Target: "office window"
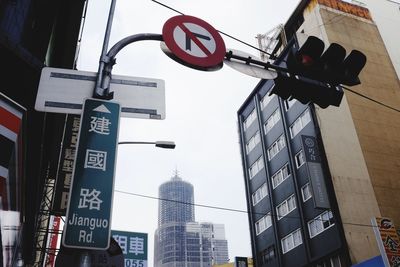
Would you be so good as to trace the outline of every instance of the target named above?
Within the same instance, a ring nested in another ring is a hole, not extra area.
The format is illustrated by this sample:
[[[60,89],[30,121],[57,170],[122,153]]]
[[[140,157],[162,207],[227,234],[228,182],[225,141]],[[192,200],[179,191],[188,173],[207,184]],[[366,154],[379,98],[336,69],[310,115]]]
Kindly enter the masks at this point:
[[[310,183],[308,183],[304,185],[301,189],[303,201],[304,202],[311,198],[312,197],[311,188],[311,187]]]
[[[248,129],[251,124],[255,121],[257,117],[256,111],[254,108],[253,110],[245,120],[243,123],[244,130]]]
[[[257,159],[249,169],[249,171],[250,179],[254,177],[262,168],[263,170],[264,165],[263,161],[262,156],[261,157]]]
[[[298,246],[302,244],[302,238],[301,234],[300,229],[298,229],[283,238],[282,239],[281,241],[283,254],[284,254]]]
[[[258,235],[260,234],[267,229],[272,225],[271,217],[271,213],[268,213],[255,223],[256,233]]]
[[[283,149],[286,145],[284,137],[284,135],[281,135],[268,149],[267,151],[268,155],[268,160],[270,160]]]
[[[295,159],[296,167],[299,168],[305,163],[305,161],[304,154],[302,150],[301,150],[295,155]]]
[[[257,204],[259,202],[265,197],[268,195],[268,188],[266,183],[265,183],[255,191],[252,195],[253,206]]]
[[[246,153],[248,154],[260,141],[260,134],[258,130],[255,135],[251,137],[247,144],[246,145]]]
[[[269,132],[273,127],[280,119],[281,118],[279,109],[276,109],[272,114],[267,120],[264,126],[265,133]]]
[[[273,174],[271,178],[272,182],[273,188],[274,189],[290,176],[290,171],[289,166],[290,165],[286,164],[285,165],[274,174]]]
[[[308,124],[311,120],[311,116],[309,111],[308,109],[298,117],[290,127],[289,129],[291,138],[293,138]]]
[[[274,259],[276,254],[275,251],[275,247],[273,246],[271,246],[266,249],[260,252],[259,257],[262,264],[269,262]]]
[[[341,267],[340,257],[339,256],[335,256],[330,259],[330,265],[331,263],[330,267]]]
[[[310,238],[312,238],[334,225],[334,221],[332,212],[330,211],[326,211],[321,214],[312,220],[308,222],[308,228],[309,230]]]
[[[267,105],[274,97],[276,95],[272,94],[270,96],[268,92],[266,95],[264,95],[260,102],[261,108],[262,109],[264,109]]]
[[[290,197],[285,200],[280,204],[276,207],[277,214],[278,220],[279,220],[288,214],[296,208],[296,204],[295,197],[296,196],[292,195]]]
[[[296,99],[292,98],[290,99],[286,99],[284,102],[285,109],[287,112],[290,108],[291,107],[297,102]]]

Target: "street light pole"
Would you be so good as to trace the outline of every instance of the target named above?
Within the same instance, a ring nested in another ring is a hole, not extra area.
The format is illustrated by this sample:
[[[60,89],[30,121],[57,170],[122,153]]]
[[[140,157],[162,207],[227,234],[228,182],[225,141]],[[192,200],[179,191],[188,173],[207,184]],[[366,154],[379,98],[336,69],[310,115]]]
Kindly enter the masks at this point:
[[[96,98],[108,99],[108,100],[113,98],[113,94],[108,92],[108,88],[103,88],[102,86],[103,74],[106,63],[108,63],[107,60],[106,55],[109,43],[110,36],[112,25],[115,9],[116,4],[116,0],[112,0],[110,6],[107,22],[106,29],[103,42],[102,51],[100,56],[99,65],[96,83],[95,88],[93,93],[93,97]]]

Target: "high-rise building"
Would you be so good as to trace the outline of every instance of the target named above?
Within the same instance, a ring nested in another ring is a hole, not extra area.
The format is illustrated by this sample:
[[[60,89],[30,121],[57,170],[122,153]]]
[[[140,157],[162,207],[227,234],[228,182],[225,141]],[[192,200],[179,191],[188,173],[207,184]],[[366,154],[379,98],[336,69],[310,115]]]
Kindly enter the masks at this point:
[[[176,174],[171,180],[164,183],[159,187],[159,208],[158,227],[155,233],[154,248],[154,267],[205,267],[228,262],[229,261],[227,240],[225,238],[225,234],[224,225],[220,224],[206,223],[195,222],[194,207],[194,197],[193,186],[189,183],[184,181]]]
[[[400,90],[399,81],[380,34],[380,30],[372,19],[368,9],[363,5],[336,0],[302,0],[298,5],[278,36],[282,51],[287,39],[290,45],[301,45],[300,37],[315,36],[323,40],[325,44],[338,43],[349,51],[355,48],[367,55],[367,63],[360,75],[361,85],[350,88],[356,93],[346,90],[340,106],[323,109],[312,104],[304,105],[295,100],[285,100],[269,94],[274,84],[273,80],[262,80],[256,87],[238,111],[239,128],[253,255],[255,266],[322,266],[343,267],[362,262],[380,254],[370,219],[377,217],[391,217],[396,224],[400,225],[400,173],[399,156],[400,146],[398,128],[400,117],[397,112],[387,106],[398,108],[400,104]],[[279,56],[275,63],[285,67],[285,59]],[[311,158],[310,149],[318,154],[316,158]],[[378,102],[371,101],[359,95],[362,94]]]
[[[171,180],[164,183],[159,187],[159,195],[160,199],[159,204],[158,226],[164,225],[171,222],[176,223],[182,223],[191,222],[195,221],[194,206],[194,193],[193,186],[189,183],[184,181],[176,174]]]

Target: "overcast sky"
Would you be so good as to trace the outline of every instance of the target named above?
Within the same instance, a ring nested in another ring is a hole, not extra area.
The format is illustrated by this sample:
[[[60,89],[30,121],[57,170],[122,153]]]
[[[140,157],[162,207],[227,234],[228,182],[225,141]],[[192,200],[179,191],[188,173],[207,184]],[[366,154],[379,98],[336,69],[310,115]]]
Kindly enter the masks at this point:
[[[177,145],[176,150],[163,150],[150,145],[121,145],[118,152],[112,220],[112,229],[117,230],[148,233],[149,241],[149,259],[148,266],[153,266],[153,254],[154,232],[157,227],[158,201],[151,198],[158,197],[158,186],[171,178],[176,170],[182,178],[194,185],[194,198],[196,204],[246,211],[245,193],[237,127],[237,110],[260,80],[242,74],[226,66],[216,72],[204,72],[188,68],[172,60],[162,52],[158,41],[142,41],[127,46],[117,54],[113,74],[160,79],[165,80],[166,98],[166,119],[161,121],[144,119],[121,118],[120,125],[119,141],[146,141],[167,140],[174,141]],[[267,32],[281,23],[285,23],[299,0],[253,0],[249,1],[239,0],[222,1],[212,0],[192,1],[163,0],[162,2],[186,14],[203,19],[216,29],[257,47],[255,35]],[[171,17],[179,15],[173,11],[149,0],[118,0],[116,7],[109,48],[118,41],[127,36],[140,33],[162,33],[163,24]],[[247,213],[200,207],[195,207],[195,220],[224,224],[231,261],[236,256],[251,256],[251,250]],[[78,70],[97,71],[110,1],[90,0],[78,62]],[[258,56],[258,51],[222,35],[227,48],[237,49]],[[129,192],[133,194],[122,193],[117,191]]]

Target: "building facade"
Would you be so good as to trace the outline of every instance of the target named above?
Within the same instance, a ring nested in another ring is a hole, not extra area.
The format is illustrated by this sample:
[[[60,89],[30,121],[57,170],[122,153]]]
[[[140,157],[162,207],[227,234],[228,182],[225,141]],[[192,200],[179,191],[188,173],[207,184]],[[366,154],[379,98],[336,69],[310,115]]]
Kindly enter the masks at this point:
[[[371,219],[377,217],[391,217],[396,224],[400,224],[399,193],[400,185],[399,168],[400,146],[398,140],[398,125],[400,121],[398,112],[346,90],[340,107],[320,108],[312,104],[304,105],[294,100],[287,101],[269,93],[274,84],[273,80],[262,80],[238,111],[239,128],[253,255],[255,266],[350,266],[378,255],[378,248],[371,224]],[[353,49],[361,50],[367,57],[367,63],[360,75],[361,85],[351,87],[354,91],[392,107],[400,107],[400,92],[399,81],[378,29],[369,12],[364,6],[336,0],[301,1],[283,28],[285,39],[291,40],[288,45],[292,45],[311,35],[324,40],[326,46],[334,42],[344,46],[348,52]],[[318,160],[314,160],[308,155],[310,142],[315,144]],[[277,64],[285,65],[285,58],[278,58]],[[315,171],[316,162],[320,169]],[[286,45],[281,39],[282,48]]]
[[[84,14],[86,1],[82,0],[63,1],[43,0],[45,1],[27,0],[25,1],[0,1],[0,54],[3,66],[1,75],[2,83],[0,90],[0,203],[0,265],[9,266],[42,266],[46,250],[47,234],[46,229],[50,222],[51,203],[44,210],[40,203],[47,192],[51,202],[53,187],[45,191],[47,181],[55,182],[66,114],[47,114],[35,111],[34,107],[41,71],[44,66],[73,69],[75,65],[76,52],[78,44],[82,18]]]
[[[164,183],[159,187],[159,204],[158,227],[155,233],[154,248],[154,267],[201,267],[212,266],[215,264],[225,263],[229,261],[227,240],[225,238],[225,234],[224,225],[209,223],[200,223],[195,221],[194,208],[194,193],[193,186],[189,183],[184,181],[176,174],[171,180]]]

